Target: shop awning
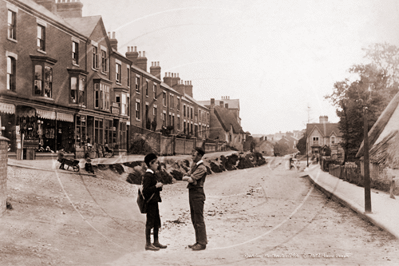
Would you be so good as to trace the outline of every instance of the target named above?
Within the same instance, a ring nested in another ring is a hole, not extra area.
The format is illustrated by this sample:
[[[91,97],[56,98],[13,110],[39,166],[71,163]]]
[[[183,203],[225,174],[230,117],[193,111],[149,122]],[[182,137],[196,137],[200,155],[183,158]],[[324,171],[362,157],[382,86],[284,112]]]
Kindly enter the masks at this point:
[[[70,122],[74,122],[74,116],[73,114],[69,114],[57,112],[57,120],[62,121]]]
[[[42,110],[38,109],[36,111],[38,117],[45,119],[56,120],[56,115],[55,111]]]
[[[0,104],[0,112],[4,113],[13,114],[15,113],[15,106],[11,104],[1,103]]]

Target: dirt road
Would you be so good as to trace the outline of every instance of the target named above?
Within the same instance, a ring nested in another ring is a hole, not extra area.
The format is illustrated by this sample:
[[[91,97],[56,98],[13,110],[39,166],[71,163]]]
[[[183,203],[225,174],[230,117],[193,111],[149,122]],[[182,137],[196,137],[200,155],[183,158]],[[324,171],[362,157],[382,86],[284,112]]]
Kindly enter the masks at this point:
[[[136,188],[125,182],[125,177],[113,174],[108,169],[96,178],[86,176],[64,175],[13,168],[9,168],[9,180],[8,185],[14,210],[9,211],[0,220],[1,254],[0,265],[264,265],[268,264],[287,265],[354,264],[373,265],[398,264],[398,241],[386,233],[360,219],[351,211],[330,200],[313,188],[307,179],[301,177],[299,172],[285,170],[277,159],[261,167],[213,174],[207,177],[205,213],[209,244],[204,251],[194,252],[185,247],[194,242],[194,232],[190,219],[186,184],[182,182],[164,186],[160,211],[163,224],[160,235],[161,243],[169,245],[166,250],[151,252],[144,250],[144,216],[138,213],[135,204]]]

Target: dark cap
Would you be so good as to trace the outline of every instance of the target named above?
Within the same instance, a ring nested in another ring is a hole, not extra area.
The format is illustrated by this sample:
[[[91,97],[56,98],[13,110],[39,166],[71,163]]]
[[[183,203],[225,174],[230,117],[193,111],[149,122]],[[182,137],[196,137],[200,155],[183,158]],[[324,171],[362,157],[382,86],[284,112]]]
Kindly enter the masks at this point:
[[[148,167],[150,163],[150,162],[154,160],[155,159],[157,159],[157,155],[154,154],[154,153],[150,153],[146,155],[144,159],[145,162]]]
[[[195,148],[195,149],[198,153],[199,154],[202,156],[206,153],[205,152],[202,148],[198,147]]]

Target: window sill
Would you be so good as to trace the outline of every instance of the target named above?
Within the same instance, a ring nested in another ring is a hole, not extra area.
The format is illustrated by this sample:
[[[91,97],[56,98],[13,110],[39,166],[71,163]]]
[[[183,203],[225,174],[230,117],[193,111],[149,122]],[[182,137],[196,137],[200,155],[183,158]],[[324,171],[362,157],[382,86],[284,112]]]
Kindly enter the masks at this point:
[[[10,41],[16,43],[17,43],[19,42],[15,39],[9,38],[6,38]]]
[[[116,84],[122,86],[122,83],[118,81],[116,81]]]
[[[92,67],[91,69],[94,71],[98,72],[98,69],[96,69]]]
[[[80,67],[79,64],[75,64],[77,63],[72,62],[72,65],[78,67]]]
[[[142,121],[140,119],[136,118],[136,121]]]
[[[43,54],[47,54],[46,51],[45,51],[38,49],[37,50],[37,51]]]
[[[54,99],[49,97],[40,96],[34,95],[34,97],[35,99],[44,100],[52,102],[54,101]]]

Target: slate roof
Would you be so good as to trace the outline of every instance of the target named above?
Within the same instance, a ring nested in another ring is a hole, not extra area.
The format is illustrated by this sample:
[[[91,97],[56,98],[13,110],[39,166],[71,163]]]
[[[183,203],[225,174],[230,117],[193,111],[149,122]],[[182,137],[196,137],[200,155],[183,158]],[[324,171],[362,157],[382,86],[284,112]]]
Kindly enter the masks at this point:
[[[37,11],[43,15],[61,24],[62,24],[76,32],[82,34],[78,29],[80,28],[78,27],[73,27],[68,21],[57,14],[54,13],[49,10],[48,9],[32,0],[20,0],[18,1],[33,9]]]
[[[239,99],[225,99],[221,100],[215,100],[215,106],[220,106],[220,101],[224,101],[224,107],[227,102],[228,104],[228,108],[231,109],[240,109],[239,103]],[[210,100],[207,100],[203,101],[199,101],[197,102],[203,105],[208,106],[210,105]]]
[[[233,132],[236,134],[245,133],[242,128],[237,121],[235,115],[233,114],[231,110],[219,106],[215,106],[214,108],[215,114],[222,126],[225,131],[230,131],[231,127],[233,128]]]
[[[397,93],[387,106],[368,133],[369,141],[369,147],[372,148],[375,143],[378,139],[381,134],[384,130],[385,127],[389,121],[393,114],[397,108],[399,103],[399,93]],[[363,156],[364,148],[364,143],[362,142],[358,152],[355,157],[359,157]],[[398,128],[399,130],[399,125]]]
[[[331,137],[334,132],[336,136],[342,136],[342,134],[339,129],[338,127],[338,123],[310,123],[308,124],[307,125],[306,132],[307,136],[311,136],[309,135],[316,129],[318,129],[320,133],[321,133],[323,137]]]
[[[95,16],[89,16],[74,18],[65,18],[65,21],[69,24],[79,32],[89,38],[91,34],[98,23],[101,19],[102,17],[99,15]]]

